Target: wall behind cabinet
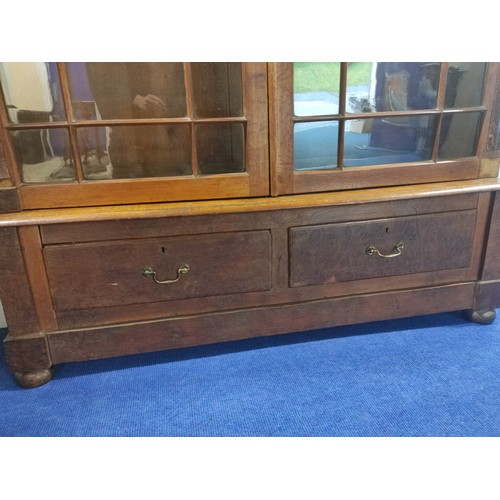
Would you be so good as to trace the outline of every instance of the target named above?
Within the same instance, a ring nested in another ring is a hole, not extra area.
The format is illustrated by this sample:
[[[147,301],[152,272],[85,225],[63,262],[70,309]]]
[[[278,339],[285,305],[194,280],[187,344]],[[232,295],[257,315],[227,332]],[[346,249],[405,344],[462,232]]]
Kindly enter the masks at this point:
[[[4,328],[7,326],[5,317],[3,309],[1,302],[0,303],[0,328]]]

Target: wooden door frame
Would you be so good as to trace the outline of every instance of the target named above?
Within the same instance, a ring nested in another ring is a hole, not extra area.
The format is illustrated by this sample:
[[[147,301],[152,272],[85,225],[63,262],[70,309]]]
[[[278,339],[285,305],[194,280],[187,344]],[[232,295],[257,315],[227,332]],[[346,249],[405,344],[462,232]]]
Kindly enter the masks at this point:
[[[270,107],[271,194],[275,196],[281,195],[376,187],[474,179],[486,176],[482,168],[480,157],[484,154],[487,143],[488,127],[499,63],[489,63],[486,76],[484,105],[485,111],[482,128],[477,147],[477,156],[446,161],[432,161],[356,167],[343,170],[336,169],[326,170],[294,171],[294,120],[293,63],[280,62],[268,64]],[[440,96],[444,96],[445,86],[441,81]],[[446,74],[447,66],[444,62],[441,73]],[[491,177],[491,165],[486,175]],[[437,150],[437,142],[433,149]]]
[[[243,104],[243,118],[234,120],[244,123],[246,129],[245,158],[246,171],[242,173],[156,178],[107,180],[84,180],[82,174],[80,160],[76,150],[76,128],[84,126],[102,126],[111,125],[114,121],[106,120],[87,122],[74,120],[72,116],[68,80],[64,62],[58,65],[68,121],[64,122],[23,125],[8,123],[3,96],[0,95],[1,118],[4,126],[1,132],[4,137],[7,164],[12,184],[17,188],[18,204],[20,209],[29,209],[145,203],[172,201],[187,201],[264,196],[269,196],[269,166],[267,78],[267,63],[251,62],[242,64]],[[23,183],[17,166],[9,131],[48,127],[62,127],[69,131],[76,165],[77,182],[43,183],[31,184]],[[158,124],[183,121],[182,119],[147,120],[147,123]],[[136,124],[137,120],[120,120],[120,124]],[[228,119],[212,119],[205,122],[224,122]]]

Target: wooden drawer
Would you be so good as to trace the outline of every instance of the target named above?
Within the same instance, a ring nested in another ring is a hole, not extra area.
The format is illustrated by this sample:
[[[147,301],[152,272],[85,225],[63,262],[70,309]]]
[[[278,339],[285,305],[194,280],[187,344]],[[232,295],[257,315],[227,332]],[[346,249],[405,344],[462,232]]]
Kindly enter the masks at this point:
[[[69,310],[164,301],[269,290],[271,286],[271,233],[266,230],[222,233],[107,242],[56,245],[44,247],[44,251],[47,270],[56,310]],[[160,281],[179,279],[173,283],[157,284],[151,276],[145,277],[141,272],[146,268],[150,268],[157,272],[156,279]],[[177,271],[187,264],[189,270],[185,275]]]
[[[384,219],[367,222],[342,223],[290,228],[289,233],[290,268],[290,286],[295,287],[368,279],[372,278],[466,268],[470,266],[471,262],[476,216],[476,210],[454,212]],[[399,243],[403,244],[402,250],[396,249]],[[372,252],[366,252],[369,247],[373,248]],[[378,255],[377,250],[384,256]]]

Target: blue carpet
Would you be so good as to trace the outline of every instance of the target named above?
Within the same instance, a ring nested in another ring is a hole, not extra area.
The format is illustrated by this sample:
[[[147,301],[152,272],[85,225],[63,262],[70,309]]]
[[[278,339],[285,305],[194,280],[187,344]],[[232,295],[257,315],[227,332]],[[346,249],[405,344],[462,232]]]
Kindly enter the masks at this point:
[[[18,389],[7,369],[3,347],[0,351],[0,436],[148,436],[307,436],[311,437],[342,436],[480,436],[500,436],[500,321],[484,326],[469,323],[457,312],[264,338],[87,362],[59,365],[53,382],[33,390]]]

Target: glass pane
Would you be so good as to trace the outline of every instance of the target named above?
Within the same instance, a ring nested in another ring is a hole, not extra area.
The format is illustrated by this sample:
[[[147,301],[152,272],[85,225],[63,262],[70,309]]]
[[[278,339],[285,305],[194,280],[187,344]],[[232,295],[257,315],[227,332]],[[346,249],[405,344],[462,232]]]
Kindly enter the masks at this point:
[[[445,108],[461,108],[481,105],[483,98],[483,91],[486,63],[476,62],[463,62],[457,63],[449,63],[445,99]]]
[[[80,127],[77,132],[79,152],[81,156],[84,175],[86,179],[155,177],[189,175],[192,173],[191,164],[191,133],[189,124],[178,124],[174,125],[149,125],[102,127]]]
[[[61,94],[59,78],[56,63],[36,62],[2,62],[0,66],[0,79],[9,119],[13,123],[28,123],[58,121],[65,120],[64,108]]]
[[[229,117],[238,117],[243,115],[242,100],[242,78],[241,63],[191,63],[194,113],[197,117],[202,118]]]
[[[339,114],[340,66],[340,62],[326,62],[322,63],[308,62],[299,62],[294,64],[294,114],[297,116],[317,116]]]
[[[338,136],[338,131],[339,125],[337,121],[326,121],[322,122],[298,123],[294,125],[294,166],[295,170],[304,170],[333,168],[337,167]]]
[[[94,119],[137,119],[183,117],[187,114],[183,64],[179,63],[128,62],[98,62],[86,63],[74,62],[67,65],[69,75],[72,104],[75,118],[83,120]]]
[[[367,63],[357,62],[348,64],[347,78],[346,109],[347,113],[358,113],[392,111],[401,111],[427,109],[436,108],[439,83],[440,63],[418,62],[383,62]]]
[[[344,155],[344,163],[345,167],[382,164],[401,163],[429,160],[432,154],[432,146],[436,120],[435,115],[413,116],[385,118],[374,118],[359,120],[346,120]]]
[[[59,182],[76,180],[76,176],[69,142],[69,136],[67,130],[62,128],[52,128],[50,129],[34,129],[11,132],[14,147],[18,163],[21,167],[23,181],[29,183]]]
[[[196,125],[196,142],[198,165],[200,174],[214,174],[244,172],[245,170],[244,124],[239,124],[217,123],[215,124],[202,124]]]
[[[457,113],[447,114],[443,116],[440,136],[439,159],[451,159],[465,157],[475,156],[477,143],[480,131],[482,117],[482,113],[478,112],[470,113]]]

